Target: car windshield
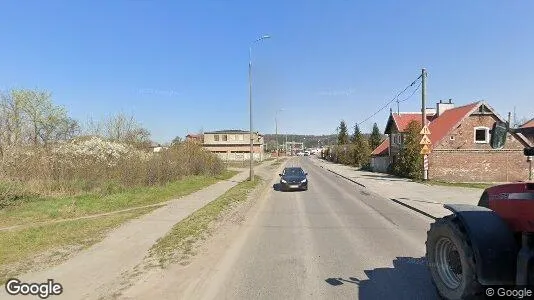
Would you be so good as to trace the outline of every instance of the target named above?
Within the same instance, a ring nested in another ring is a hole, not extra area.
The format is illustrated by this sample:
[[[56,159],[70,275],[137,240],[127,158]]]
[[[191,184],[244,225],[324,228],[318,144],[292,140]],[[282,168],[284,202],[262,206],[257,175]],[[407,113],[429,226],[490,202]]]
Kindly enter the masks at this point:
[[[284,175],[289,176],[294,176],[303,175],[304,173],[302,169],[300,168],[290,168],[285,170]]]

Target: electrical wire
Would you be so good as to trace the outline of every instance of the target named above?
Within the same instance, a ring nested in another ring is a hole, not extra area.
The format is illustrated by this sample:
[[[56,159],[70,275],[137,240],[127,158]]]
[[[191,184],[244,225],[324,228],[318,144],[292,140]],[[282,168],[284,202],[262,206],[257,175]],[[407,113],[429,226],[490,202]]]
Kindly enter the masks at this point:
[[[375,116],[390,105],[392,103],[396,100],[397,100],[400,95],[401,95],[407,90],[415,84],[416,84],[419,79],[420,79],[422,75],[421,75],[416,79],[413,82],[407,86],[392,99],[383,106],[380,109],[364,120],[358,123],[358,127],[359,126]],[[411,96],[410,94],[410,98],[415,92],[415,90]],[[409,97],[406,99],[402,101],[404,101],[408,99]]]
[[[421,82],[420,82],[416,89],[406,98],[397,102],[397,103],[401,103],[411,98],[420,88],[422,84]]]

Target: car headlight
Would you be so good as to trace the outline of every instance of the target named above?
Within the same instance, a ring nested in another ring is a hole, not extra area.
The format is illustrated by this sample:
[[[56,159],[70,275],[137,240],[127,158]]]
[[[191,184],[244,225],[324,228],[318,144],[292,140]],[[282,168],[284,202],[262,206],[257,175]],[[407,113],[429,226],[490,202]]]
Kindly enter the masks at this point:
[[[305,179],[300,182],[302,183],[306,183],[307,181],[307,179]]]
[[[282,179],[281,180],[282,183],[287,183],[286,180]]]

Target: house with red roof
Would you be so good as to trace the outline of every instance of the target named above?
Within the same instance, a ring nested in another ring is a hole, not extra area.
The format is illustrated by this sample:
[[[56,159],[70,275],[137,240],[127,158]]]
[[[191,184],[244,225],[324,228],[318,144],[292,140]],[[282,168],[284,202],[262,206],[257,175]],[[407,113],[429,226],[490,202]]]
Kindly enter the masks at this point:
[[[475,102],[457,108],[451,100],[447,102],[441,101],[436,105],[436,109],[427,113],[428,126],[431,133],[429,137],[432,143],[431,147],[432,151],[428,156],[429,162],[429,179],[456,182],[503,182],[523,180],[528,179],[528,164],[523,154],[523,149],[530,145],[530,141],[520,132],[509,132],[504,146],[499,149],[494,149],[490,146],[491,130],[496,122],[506,122],[490,105],[483,101]],[[382,171],[386,161],[389,166],[394,163],[403,143],[403,132],[411,121],[421,122],[421,113],[391,113],[385,131],[389,138],[372,152],[373,170]]]
[[[515,132],[516,132],[523,135],[528,139],[532,146],[534,146],[534,118],[525,123],[515,130]]]

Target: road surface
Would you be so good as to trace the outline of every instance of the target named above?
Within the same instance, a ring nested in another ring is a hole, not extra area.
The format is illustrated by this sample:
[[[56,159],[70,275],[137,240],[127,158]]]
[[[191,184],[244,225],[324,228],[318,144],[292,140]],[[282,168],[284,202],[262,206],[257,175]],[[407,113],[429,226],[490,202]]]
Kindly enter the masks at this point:
[[[220,257],[214,258],[202,270],[195,266],[158,276],[157,284],[139,283],[123,295],[123,299],[139,299],[151,296],[161,299],[431,299],[437,298],[425,265],[424,252],[426,233],[431,220],[388,200],[374,196],[364,188],[339,177],[317,166],[307,157],[289,159],[287,165],[300,165],[309,173],[309,190],[301,192],[280,192],[273,188],[249,213],[249,220],[240,226],[239,233],[219,249],[212,247],[213,251],[221,253]]]

